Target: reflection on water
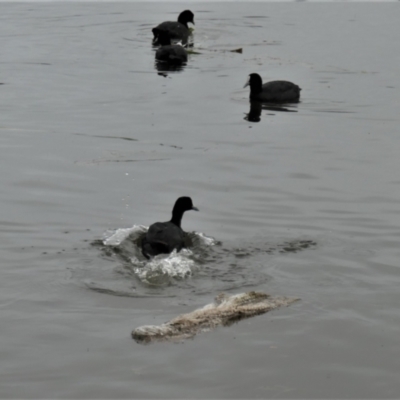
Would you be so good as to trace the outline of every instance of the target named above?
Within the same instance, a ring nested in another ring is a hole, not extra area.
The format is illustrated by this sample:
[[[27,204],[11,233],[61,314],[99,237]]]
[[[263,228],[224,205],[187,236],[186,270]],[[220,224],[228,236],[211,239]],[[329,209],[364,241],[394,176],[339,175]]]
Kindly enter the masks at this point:
[[[246,120],[252,122],[261,122],[261,116],[262,110],[277,112],[297,112],[297,105],[281,105],[265,103],[260,102],[256,101],[250,101],[250,110],[248,114],[243,118]]]
[[[250,110],[248,114],[243,118],[246,120],[252,122],[258,122],[261,120],[262,104],[263,103],[257,102],[250,102]]]
[[[157,70],[159,75],[165,76],[169,75],[166,73],[171,72],[179,72],[183,71],[187,63],[175,64],[173,64],[161,61],[155,60],[154,65],[155,69]]]

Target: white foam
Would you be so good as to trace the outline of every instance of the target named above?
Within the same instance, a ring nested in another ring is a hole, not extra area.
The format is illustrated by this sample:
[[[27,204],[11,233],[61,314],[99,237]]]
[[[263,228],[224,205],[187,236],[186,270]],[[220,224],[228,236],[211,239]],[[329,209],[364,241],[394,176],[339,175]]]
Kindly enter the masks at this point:
[[[163,278],[171,278],[180,279],[189,278],[192,274],[195,264],[194,260],[189,258],[193,253],[188,249],[183,249],[178,253],[174,250],[173,252],[167,255],[159,255],[146,262],[141,262],[142,266],[134,269],[134,271],[140,280],[147,283],[154,283],[161,280]],[[133,259],[132,261],[136,266],[138,259]]]
[[[206,236],[206,235],[200,232],[194,232],[201,245],[208,246],[214,246],[217,242],[214,238]]]
[[[123,241],[129,237],[134,240],[142,234],[147,231],[148,228],[142,225],[135,225],[130,228],[122,228],[105,232],[103,240],[103,244],[109,246],[116,246],[120,245]]]
[[[193,252],[189,249],[182,249],[179,253],[175,250],[169,254],[161,254],[152,258],[151,260],[144,260],[139,256],[134,256],[135,251],[130,250],[131,261],[135,275],[143,282],[154,285],[167,284],[170,278],[177,279],[186,279],[191,277],[196,267],[196,263],[193,258]],[[148,227],[141,225],[135,225],[130,228],[122,228],[105,232],[103,236],[103,244],[107,246],[120,246],[123,242],[129,238],[129,242],[133,244],[140,254],[141,252],[134,241],[147,231]],[[208,247],[216,244],[216,240],[201,233],[197,232],[190,233],[196,244],[195,247],[200,246]],[[125,250],[130,251],[127,247]]]

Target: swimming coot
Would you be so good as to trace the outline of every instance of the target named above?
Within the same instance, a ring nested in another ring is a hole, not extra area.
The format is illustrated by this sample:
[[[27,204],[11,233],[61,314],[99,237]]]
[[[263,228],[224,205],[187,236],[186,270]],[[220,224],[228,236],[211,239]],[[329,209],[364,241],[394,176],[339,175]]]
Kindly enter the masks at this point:
[[[189,21],[194,24],[194,14],[190,10],[186,10],[181,12],[179,16],[177,21],[167,21],[160,24],[152,30],[154,36],[153,41],[154,44],[159,44],[158,40],[159,32],[162,31],[167,31],[170,35],[171,39],[175,41],[175,40],[180,41],[184,44],[187,44],[190,33],[188,25]]]
[[[278,103],[295,102],[299,102],[301,88],[297,85],[291,82],[285,81],[273,81],[263,84],[262,83],[262,79],[259,74],[255,73],[251,73],[244,87],[250,86],[250,99],[262,102],[273,102]]]
[[[181,228],[181,223],[182,217],[185,211],[193,210],[198,211],[198,208],[194,207],[190,197],[180,197],[176,201],[172,211],[172,217],[170,221],[166,222],[157,222],[151,225],[142,241],[142,253],[147,258],[160,254],[166,254],[171,253],[175,248],[178,252],[185,246],[184,241],[184,232]]]
[[[159,42],[162,46],[156,52],[155,58],[159,61],[164,62],[175,65],[179,65],[187,61],[187,53],[183,46],[177,44],[171,45],[171,38],[169,32],[167,31],[160,30],[158,37]]]

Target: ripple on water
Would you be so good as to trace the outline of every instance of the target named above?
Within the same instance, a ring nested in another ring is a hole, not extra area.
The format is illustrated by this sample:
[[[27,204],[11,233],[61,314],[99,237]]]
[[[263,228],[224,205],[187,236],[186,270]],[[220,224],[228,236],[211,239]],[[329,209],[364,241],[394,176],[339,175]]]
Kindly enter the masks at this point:
[[[283,240],[278,243],[269,243],[265,241],[249,244],[242,243],[241,248],[234,245],[224,245],[216,240],[201,233],[195,232],[186,233],[185,239],[187,248],[178,253],[175,251],[170,254],[162,254],[148,260],[141,254],[141,241],[148,228],[140,225],[136,225],[130,228],[124,228],[105,232],[103,239],[93,242],[93,246],[100,250],[100,256],[106,263],[102,270],[97,266],[86,273],[85,285],[92,290],[110,295],[131,297],[152,296],[173,297],[187,293],[196,294],[214,294],[219,291],[227,291],[249,287],[255,287],[268,281],[270,277],[267,272],[272,262],[272,256],[302,251],[316,245],[313,240]]]

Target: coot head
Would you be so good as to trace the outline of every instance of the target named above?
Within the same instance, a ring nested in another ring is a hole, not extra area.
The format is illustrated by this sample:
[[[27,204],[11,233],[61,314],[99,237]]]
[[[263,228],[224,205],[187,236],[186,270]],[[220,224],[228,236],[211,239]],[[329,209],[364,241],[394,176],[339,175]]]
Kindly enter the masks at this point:
[[[180,227],[182,218],[184,212],[190,210],[199,211],[198,208],[194,207],[192,201],[193,200],[189,197],[184,196],[177,199],[173,208],[172,213],[172,217],[170,221],[171,222]]]
[[[262,79],[260,75],[256,73],[251,73],[253,74],[250,74],[246,83],[244,86],[244,88],[248,86],[250,86],[252,92],[258,92],[262,91]]]
[[[179,22],[187,27],[189,22],[193,24],[194,26],[194,14],[190,10],[186,10],[182,12],[181,12],[178,18],[178,22]]]
[[[178,212],[183,214],[186,211],[192,210],[196,211],[200,211],[195,207],[193,205],[192,199],[189,197],[184,196],[177,199],[174,206],[173,210],[173,214],[177,213]]]
[[[177,199],[173,208],[172,213],[172,217],[170,221],[171,222],[179,227],[181,226],[181,223],[182,217],[185,211],[193,210],[195,211],[199,211],[198,208],[194,207],[192,201],[193,200],[189,197],[184,196]]]

